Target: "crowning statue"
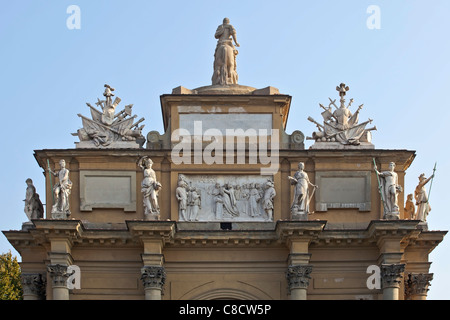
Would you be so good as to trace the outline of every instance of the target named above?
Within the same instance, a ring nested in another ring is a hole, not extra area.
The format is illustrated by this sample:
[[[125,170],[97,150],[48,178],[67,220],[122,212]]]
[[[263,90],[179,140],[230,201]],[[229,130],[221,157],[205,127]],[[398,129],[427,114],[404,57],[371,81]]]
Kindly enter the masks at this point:
[[[366,129],[366,125],[373,121],[370,119],[362,123],[358,123],[359,117],[359,113],[363,106],[363,104],[360,105],[357,110],[353,113],[350,111],[350,107],[353,102],[352,98],[346,107],[344,98],[349,87],[342,83],[335,88],[339,92],[340,100],[340,107],[336,107],[335,100],[329,98],[330,102],[327,108],[321,104],[318,105],[324,110],[321,114],[323,118],[323,125],[318,122],[311,117],[307,119],[315,124],[319,131],[313,132],[312,137],[306,137],[310,140],[314,140],[319,143],[322,142],[336,142],[343,145],[360,146],[361,142],[370,143],[370,131],[376,130],[376,126]],[[336,110],[332,110],[332,104]],[[314,144],[311,148],[315,148]]]
[[[144,178],[141,184],[141,191],[143,195],[144,215],[146,220],[159,220],[160,212],[158,201],[158,195],[159,191],[163,186],[156,180],[156,176],[155,171],[152,169],[153,161],[149,158],[145,156],[138,160],[138,165],[143,171]]]
[[[212,78],[212,85],[222,85],[237,84],[238,80],[238,75],[236,69],[236,58],[238,51],[233,44],[233,39],[236,46],[237,47],[241,46],[237,43],[236,36],[236,31],[233,26],[228,22],[230,22],[228,18],[223,18],[223,24],[219,25],[214,36],[218,40],[214,56],[214,72]]]
[[[79,137],[80,141],[77,145],[77,148],[108,147],[115,148],[119,147],[134,148],[141,148],[145,140],[141,132],[144,126],[139,124],[146,119],[142,118],[135,122],[137,116],[132,114],[132,110],[133,104],[126,105],[119,113],[115,113],[117,107],[122,100],[118,97],[112,99],[115,89],[105,83],[105,90],[103,94],[106,100],[99,100],[95,104],[102,109],[100,111],[89,103],[86,103],[91,111],[92,120],[80,114],[77,115],[82,118],[83,128],[72,134]]]
[[[374,169],[378,178],[379,188],[384,208],[384,219],[399,219],[398,194],[403,191],[401,185],[398,184],[398,174],[394,171],[395,167],[395,162],[390,162],[388,171],[379,172],[375,164]]]
[[[27,186],[26,190],[25,205],[24,211],[30,221],[33,219],[39,219],[43,218],[43,214],[44,210],[41,200],[40,202],[39,194],[36,193],[36,189],[33,183],[32,179],[28,178],[26,181]]]
[[[294,199],[291,208],[292,218],[295,219],[307,220],[307,214],[311,213],[309,207],[311,199],[315,190],[319,187],[311,183],[307,174],[304,170],[304,163],[300,162],[298,165],[298,170],[293,177],[290,176],[288,177],[291,183],[291,185],[295,185],[294,194]],[[313,191],[310,196],[309,186],[313,186]]]
[[[54,205],[52,207],[52,219],[66,219],[71,214],[70,211],[69,195],[70,195],[72,187],[72,183],[69,177],[69,171],[66,167],[66,164],[64,159],[59,160],[60,170],[55,172],[48,169],[50,174],[52,174],[57,177],[58,177],[59,181],[53,188]]]

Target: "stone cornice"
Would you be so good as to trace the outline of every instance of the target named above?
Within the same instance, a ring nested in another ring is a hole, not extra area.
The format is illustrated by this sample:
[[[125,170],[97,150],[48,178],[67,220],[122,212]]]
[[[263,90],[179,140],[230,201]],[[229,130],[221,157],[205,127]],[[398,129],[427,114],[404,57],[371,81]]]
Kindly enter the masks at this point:
[[[386,242],[393,241],[401,244],[400,252],[415,248],[431,252],[443,239],[447,231],[424,231],[416,227],[418,222],[414,220],[397,220],[393,221],[381,220],[372,221],[366,229],[325,229],[326,221],[299,221],[281,220],[276,222],[271,228],[263,229],[224,230],[178,229],[176,221],[146,221],[140,220],[126,221],[123,225],[112,227],[106,224],[102,227],[93,228],[79,220],[33,220],[33,226],[20,231],[2,231],[13,246],[19,250],[25,247],[40,245],[49,247],[52,240],[59,240],[66,241],[71,246],[75,245],[92,246],[140,246],[146,241],[161,241],[162,246],[200,247],[209,246],[215,247],[220,246],[272,246],[289,245],[294,241],[306,242],[311,248],[324,247],[346,247],[350,245],[376,245],[380,247]]]

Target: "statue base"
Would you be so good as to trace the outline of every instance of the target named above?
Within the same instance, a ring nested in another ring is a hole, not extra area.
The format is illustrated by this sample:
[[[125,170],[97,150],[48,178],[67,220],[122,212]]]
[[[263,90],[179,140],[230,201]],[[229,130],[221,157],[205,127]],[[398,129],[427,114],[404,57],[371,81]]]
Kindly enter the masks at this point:
[[[291,218],[292,220],[301,221],[307,221],[308,219],[308,213],[304,211],[292,210],[291,213]]]
[[[144,220],[149,221],[161,220],[160,219],[160,214],[158,213],[145,213],[144,216]]]
[[[328,142],[316,141],[314,144],[309,147],[309,149],[316,149],[335,150],[339,150],[370,149],[375,149],[375,145],[370,142],[362,142],[361,141],[359,145],[345,145],[338,142]]]
[[[392,212],[388,213],[385,213],[383,218],[387,220],[399,220],[400,218],[400,213],[398,212]]]
[[[63,220],[68,219],[71,213],[70,212],[66,212],[54,211],[52,209],[51,215],[52,219],[59,220]]]
[[[125,141],[114,141],[107,145],[108,146],[97,145],[92,141],[85,141],[75,142],[76,148],[87,149],[126,149],[128,148],[133,149],[137,149],[142,148],[145,142],[145,138],[139,139],[139,138],[135,140]]]

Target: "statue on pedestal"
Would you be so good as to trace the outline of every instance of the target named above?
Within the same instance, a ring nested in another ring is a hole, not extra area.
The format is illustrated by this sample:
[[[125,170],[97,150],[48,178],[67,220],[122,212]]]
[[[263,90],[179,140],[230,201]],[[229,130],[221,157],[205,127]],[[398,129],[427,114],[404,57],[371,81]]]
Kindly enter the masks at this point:
[[[39,219],[43,218],[43,215],[44,209],[39,197],[39,194],[36,193],[36,189],[33,183],[32,179],[28,178],[26,181],[27,186],[26,190],[25,205],[24,211],[30,221],[33,219]]]
[[[155,171],[152,169],[153,161],[149,158],[145,156],[138,161],[138,166],[143,170],[144,178],[141,184],[141,191],[143,195],[144,215],[146,220],[159,220],[160,211],[158,203],[158,195],[159,191],[163,186],[156,180],[156,176]]]
[[[222,85],[237,84],[238,80],[238,75],[236,71],[236,57],[238,52],[233,44],[233,39],[236,46],[241,46],[237,43],[236,36],[236,31],[233,26],[228,22],[230,22],[228,18],[224,18],[223,24],[219,25],[214,36],[218,40],[214,56],[214,72],[212,78],[212,85]]]
[[[434,174],[428,178],[426,178],[424,173],[422,173],[419,177],[419,182],[415,190],[415,197],[417,208],[416,219],[425,222],[428,215],[431,210],[431,206],[429,205],[427,192],[426,191],[425,186],[434,176]]]
[[[59,161],[60,166],[60,170],[55,172],[48,169],[50,174],[52,174],[57,177],[58,177],[59,181],[53,188],[54,204],[52,207],[52,219],[66,219],[71,215],[70,211],[69,196],[71,192],[72,187],[72,183],[69,177],[69,171],[66,167],[66,164],[64,158]]]
[[[306,215],[310,213],[309,205],[313,194],[310,195],[309,186],[313,186],[313,193],[318,186],[311,183],[307,174],[304,170],[304,163],[300,162],[298,165],[298,170],[293,177],[290,176],[288,177],[291,183],[291,185],[295,185],[294,194],[294,199],[291,208],[292,218],[302,214],[302,219],[305,219]]]
[[[402,187],[398,183],[398,174],[394,171],[395,167],[395,162],[390,162],[388,171],[378,172],[376,165],[374,169],[377,174],[379,181],[379,189],[384,207],[384,219],[399,219],[398,193],[402,192]]]

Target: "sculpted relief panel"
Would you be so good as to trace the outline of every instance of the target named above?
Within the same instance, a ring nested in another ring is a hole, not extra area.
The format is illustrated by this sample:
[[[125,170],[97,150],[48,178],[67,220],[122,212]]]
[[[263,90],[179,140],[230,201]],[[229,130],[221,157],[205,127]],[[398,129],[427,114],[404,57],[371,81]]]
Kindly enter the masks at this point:
[[[253,175],[186,175],[180,174],[178,178],[178,185],[176,191],[176,195],[179,206],[179,221],[273,221],[273,199],[276,195],[272,178],[268,180],[267,176]]]

